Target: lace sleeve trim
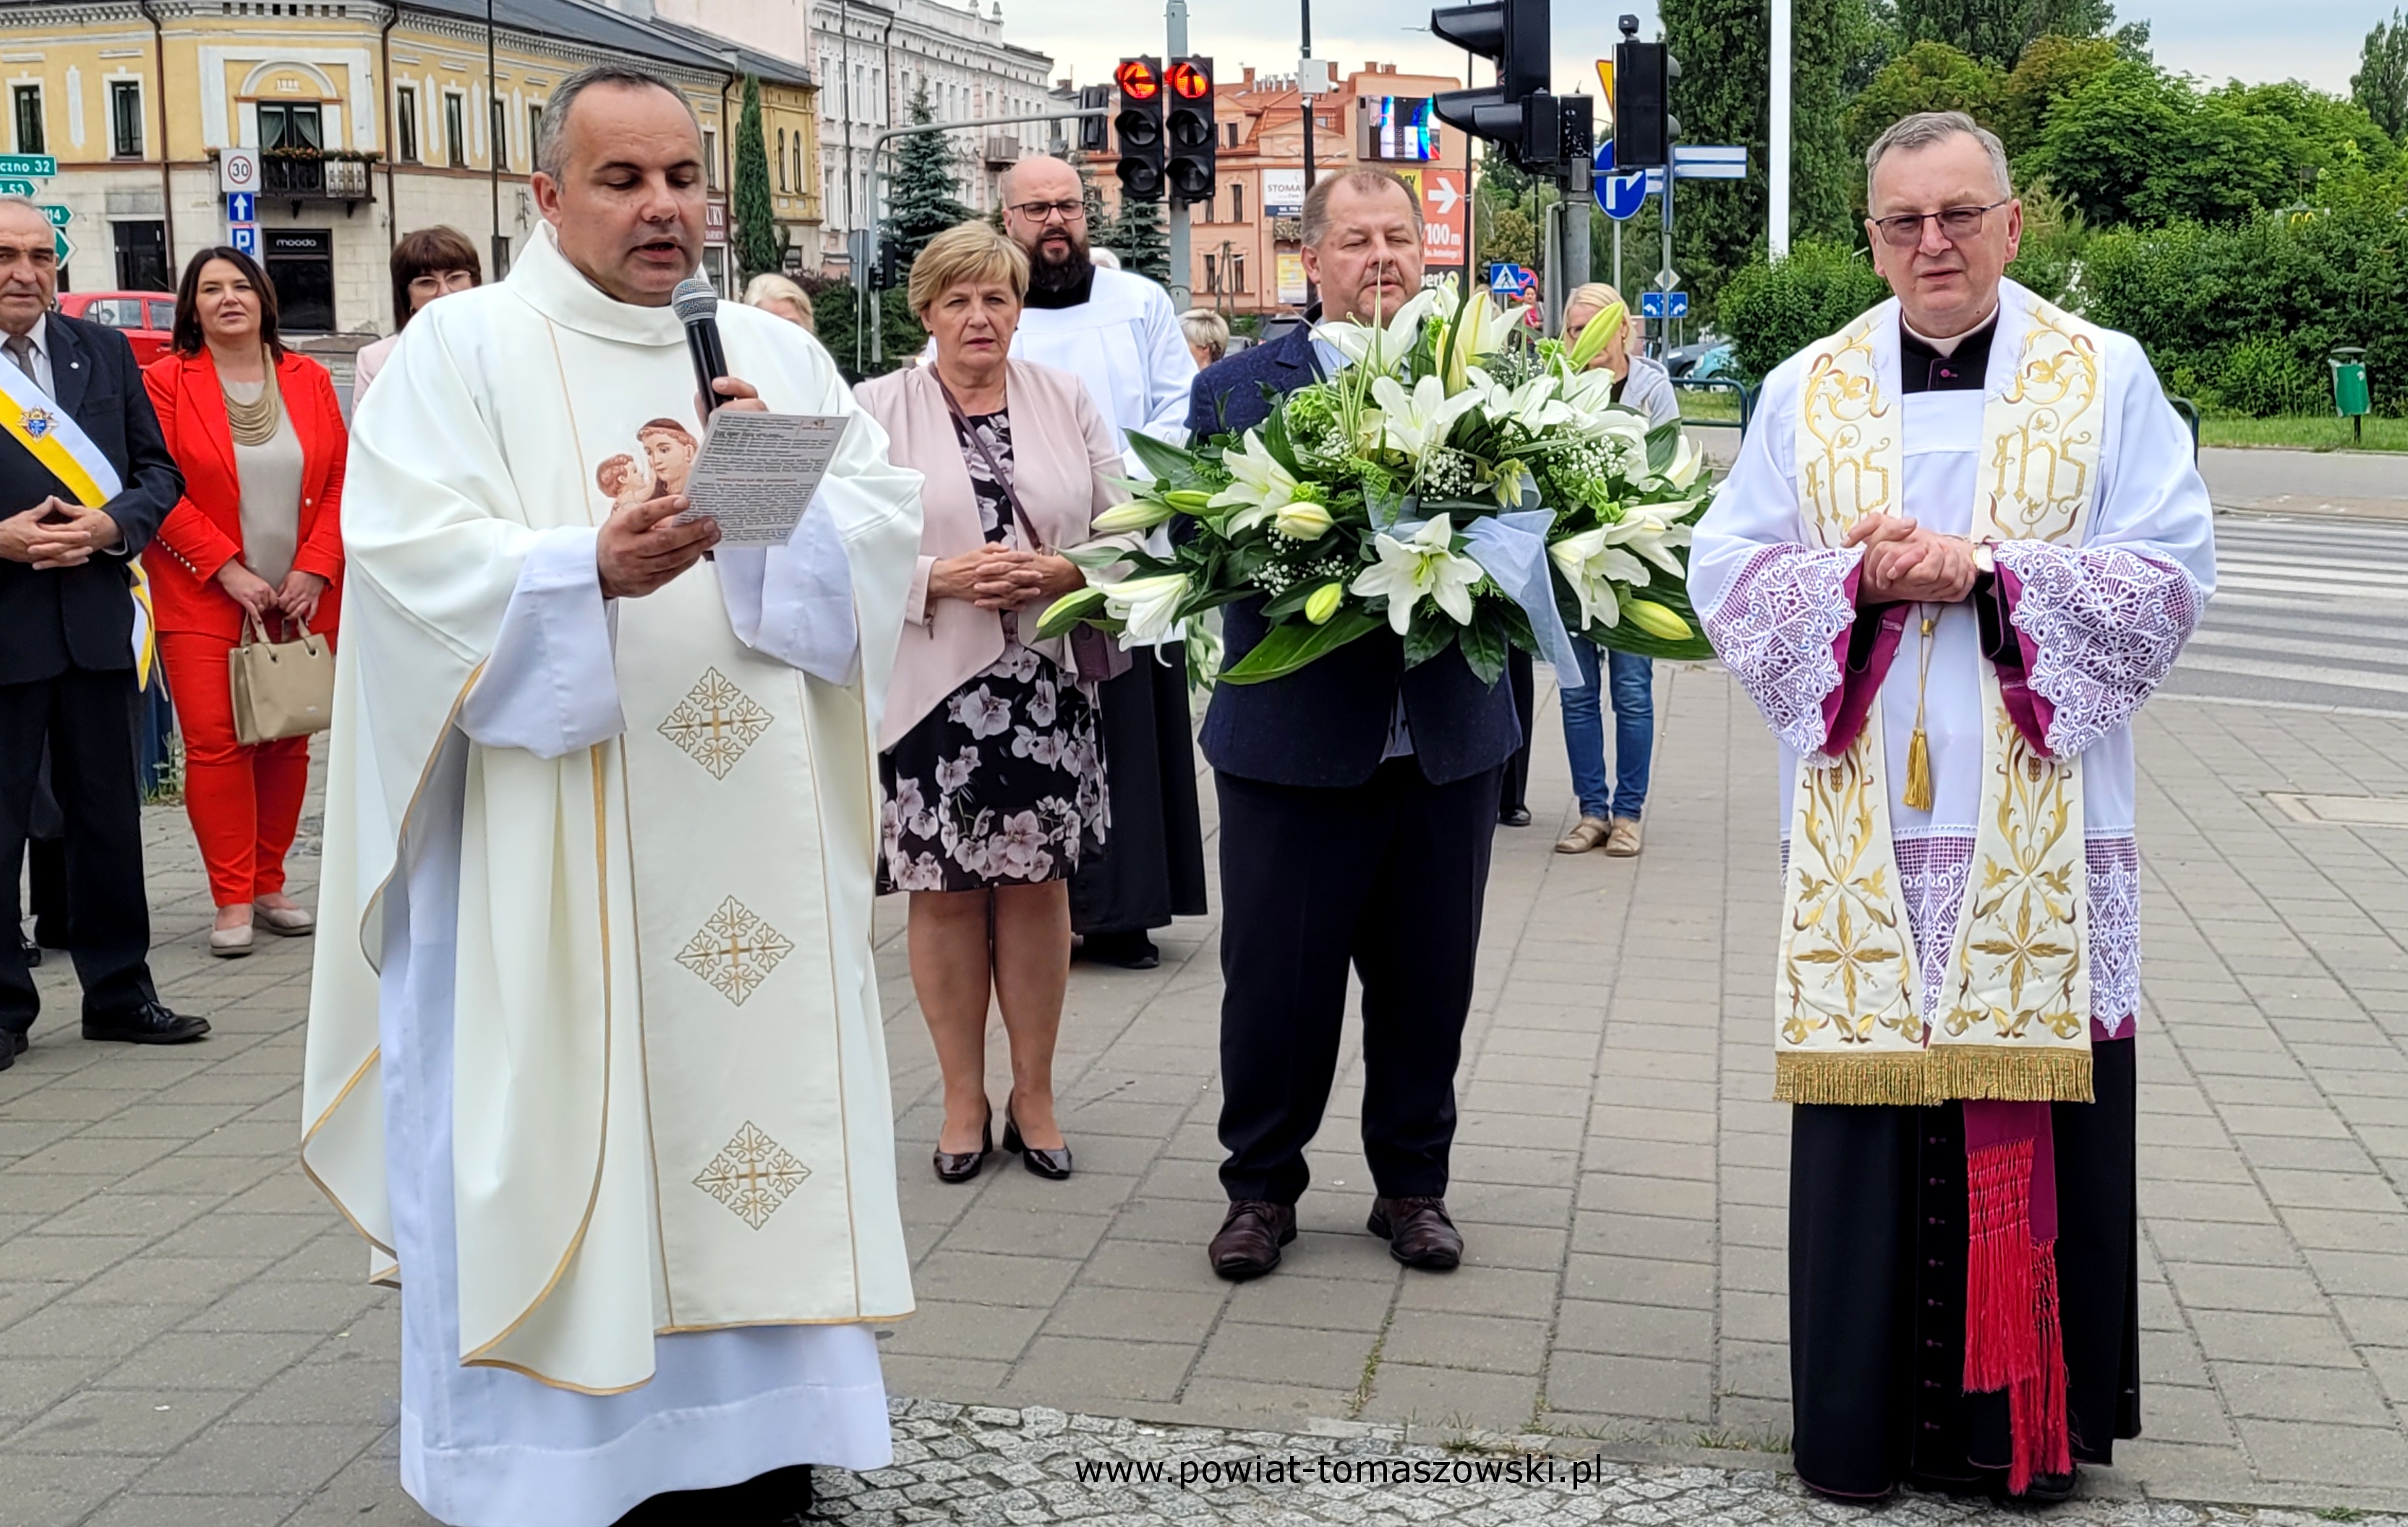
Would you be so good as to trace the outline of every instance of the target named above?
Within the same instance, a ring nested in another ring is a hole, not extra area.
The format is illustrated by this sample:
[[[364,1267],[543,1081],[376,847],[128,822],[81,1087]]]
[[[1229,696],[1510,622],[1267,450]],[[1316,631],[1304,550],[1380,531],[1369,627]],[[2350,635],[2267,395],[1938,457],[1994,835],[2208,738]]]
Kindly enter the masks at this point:
[[[2049,749],[2057,757],[2073,756],[2130,718],[2170,671],[2199,616],[2200,593],[2185,570],[2118,547],[2073,549],[2030,540],[1999,544],[1996,558],[2012,571],[2019,587],[2012,621],[2033,653],[2027,682],[2055,709],[2046,733]]]
[[[1825,703],[1842,683],[1842,659],[1834,645],[1851,630],[1856,614],[1848,586],[1861,558],[1860,549],[1828,550],[1792,545],[1767,546],[1753,556],[1702,623],[1722,660],[1754,699],[1773,731],[1799,752],[1814,753],[1824,746],[1829,723]]]

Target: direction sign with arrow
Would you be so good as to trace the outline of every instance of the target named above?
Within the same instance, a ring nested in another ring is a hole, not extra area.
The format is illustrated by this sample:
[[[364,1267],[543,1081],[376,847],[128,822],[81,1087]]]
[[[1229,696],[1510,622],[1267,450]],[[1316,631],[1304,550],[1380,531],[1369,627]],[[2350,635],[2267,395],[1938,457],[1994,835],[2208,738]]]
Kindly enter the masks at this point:
[[[45,204],[40,207],[47,221],[55,229],[63,228],[73,219],[70,208],[61,205]]]
[[[1673,149],[1673,175],[1682,179],[1744,179],[1747,175],[1747,150],[1743,145],[1676,145]]]
[[[68,264],[75,248],[63,228],[53,227],[55,259],[58,265],[64,267]]]
[[[1649,171],[1633,170],[1604,176],[1594,180],[1593,189],[1598,205],[1609,217],[1616,221],[1626,221],[1637,214],[1643,207],[1649,188]]]
[[[36,197],[41,191],[34,179],[22,178],[0,178],[0,195]]]

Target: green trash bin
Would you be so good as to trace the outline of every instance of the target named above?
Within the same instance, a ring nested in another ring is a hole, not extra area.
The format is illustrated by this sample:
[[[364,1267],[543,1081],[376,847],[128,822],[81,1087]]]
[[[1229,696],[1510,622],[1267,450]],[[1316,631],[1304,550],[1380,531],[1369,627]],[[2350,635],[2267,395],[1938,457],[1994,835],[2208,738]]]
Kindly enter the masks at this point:
[[[2328,362],[2332,370],[2335,404],[2338,415],[2352,420],[2354,438],[2362,442],[2362,420],[2371,410],[2371,392],[2367,368],[2363,359],[2366,350],[2360,347],[2339,347],[2331,352]]]

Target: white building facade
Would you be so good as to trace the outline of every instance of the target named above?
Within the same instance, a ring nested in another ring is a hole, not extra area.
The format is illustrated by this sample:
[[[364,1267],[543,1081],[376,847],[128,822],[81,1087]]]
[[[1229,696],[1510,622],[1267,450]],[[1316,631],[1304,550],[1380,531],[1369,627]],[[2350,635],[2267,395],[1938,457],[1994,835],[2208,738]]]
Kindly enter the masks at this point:
[[[882,133],[909,121],[910,102],[924,83],[938,122],[1036,113],[1056,105],[1050,92],[1052,58],[1005,42],[1001,0],[813,0],[814,75],[820,85],[824,254],[827,264],[840,269],[846,263],[847,236],[853,228],[877,228],[882,198],[873,206],[872,149]],[[1001,174],[1018,158],[1047,151],[1050,127],[1039,122],[948,134],[958,156],[962,201],[983,213],[998,204]],[[895,143],[882,156],[882,170],[891,174]]]

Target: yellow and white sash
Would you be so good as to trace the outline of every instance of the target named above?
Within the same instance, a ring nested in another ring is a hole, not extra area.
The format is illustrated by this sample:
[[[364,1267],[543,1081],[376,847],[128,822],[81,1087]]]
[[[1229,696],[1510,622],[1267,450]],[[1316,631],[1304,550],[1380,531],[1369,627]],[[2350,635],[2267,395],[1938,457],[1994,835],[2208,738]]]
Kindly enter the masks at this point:
[[[0,362],[0,426],[61,482],[82,507],[102,508],[122,491],[122,479],[108,459],[73,419],[21,368],[12,363]]]
[[[2037,754],[2010,719],[1993,665],[1981,660],[1985,716],[1982,795],[1972,865],[1939,1013],[1927,1014],[1896,861],[1884,730],[1878,707],[1837,759],[1801,759],[1793,808],[1776,1000],[1776,1097],[1818,1104],[1924,1105],[1962,1098],[2044,1101],[2090,1099],[2086,843],[2079,762]],[[2098,486],[2106,395],[2100,331],[2028,295],[2026,331],[2011,385],[1986,400],[1971,537],[2080,543]],[[1885,304],[1810,350],[1798,421],[1798,486],[1810,538],[1832,548],[1864,513],[1903,513],[1903,409],[1885,392],[1872,338],[1891,312]]]

